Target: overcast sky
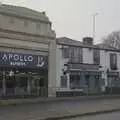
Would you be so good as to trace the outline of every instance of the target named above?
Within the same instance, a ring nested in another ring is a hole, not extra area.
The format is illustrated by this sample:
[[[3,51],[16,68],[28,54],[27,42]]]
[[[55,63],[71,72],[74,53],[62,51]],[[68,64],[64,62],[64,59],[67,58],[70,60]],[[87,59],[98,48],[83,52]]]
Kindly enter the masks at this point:
[[[96,17],[96,37],[95,42],[100,42],[102,38],[103,37],[109,33],[113,31],[120,30],[120,0],[0,0],[1,1],[4,3],[7,3],[17,5],[24,6],[43,12],[41,11],[46,11],[47,16],[49,17],[53,24],[53,29],[56,31],[57,37],[62,37],[64,36],[72,38],[78,40],[82,40],[83,37],[88,36],[92,36],[93,25],[91,24],[93,23],[92,19],[93,19],[92,15],[96,13],[98,13],[98,15]]]

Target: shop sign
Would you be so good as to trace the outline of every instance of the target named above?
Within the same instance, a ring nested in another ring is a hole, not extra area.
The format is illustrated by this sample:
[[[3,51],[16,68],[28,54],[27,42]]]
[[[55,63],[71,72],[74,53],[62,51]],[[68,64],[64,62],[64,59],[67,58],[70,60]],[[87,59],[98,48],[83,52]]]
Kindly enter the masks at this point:
[[[0,66],[10,67],[13,66],[11,67],[16,67],[31,68],[42,68],[47,67],[48,61],[48,60],[47,56],[40,55],[26,54],[21,53],[5,52],[0,52]]]

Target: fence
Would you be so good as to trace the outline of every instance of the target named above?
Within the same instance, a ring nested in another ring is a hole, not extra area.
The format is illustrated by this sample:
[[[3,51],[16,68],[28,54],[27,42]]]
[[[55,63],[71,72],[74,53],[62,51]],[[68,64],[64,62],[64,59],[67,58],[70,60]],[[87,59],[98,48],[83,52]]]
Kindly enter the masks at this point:
[[[0,97],[3,98],[1,97],[10,98],[21,98],[36,97],[48,97],[49,92],[50,93],[53,94],[57,97],[69,97],[74,96],[93,95],[103,95],[101,94],[107,95],[120,94],[120,88],[112,87],[106,87],[105,91],[103,93],[99,87],[99,89],[97,88],[92,89],[94,88],[92,88],[82,87],[78,89],[69,89],[69,90],[64,88],[60,88],[56,87],[52,88],[43,87],[33,88],[30,89],[26,87],[19,88],[15,87],[16,88],[6,88],[6,93],[7,94],[3,95],[3,91],[0,87]]]

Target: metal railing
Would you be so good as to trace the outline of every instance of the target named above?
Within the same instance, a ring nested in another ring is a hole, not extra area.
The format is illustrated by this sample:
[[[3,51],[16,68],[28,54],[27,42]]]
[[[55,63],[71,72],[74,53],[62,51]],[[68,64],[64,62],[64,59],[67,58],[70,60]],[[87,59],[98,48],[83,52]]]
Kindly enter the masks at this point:
[[[0,90],[0,97],[15,98],[20,98],[35,97],[46,97],[54,95],[54,96],[59,97],[68,97],[77,96],[81,96],[85,95],[83,96],[96,95],[107,95],[120,94],[120,88],[110,87],[106,87],[106,88],[105,92],[101,92],[103,91],[99,88],[96,88],[82,87],[78,89],[70,89],[57,87],[53,87],[47,88],[49,87],[43,87],[31,88],[30,90],[26,87],[22,87],[20,88],[17,87],[13,88],[6,88],[6,94],[7,95],[3,96],[3,91],[1,87]]]

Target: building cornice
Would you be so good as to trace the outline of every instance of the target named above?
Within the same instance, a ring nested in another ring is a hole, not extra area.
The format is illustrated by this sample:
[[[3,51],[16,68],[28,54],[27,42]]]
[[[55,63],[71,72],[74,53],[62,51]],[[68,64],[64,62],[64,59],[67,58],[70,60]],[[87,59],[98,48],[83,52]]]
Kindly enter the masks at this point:
[[[6,12],[2,11],[0,11],[0,14],[3,15],[15,17],[20,19],[24,19],[34,21],[43,23],[47,24],[51,24],[51,22],[46,20],[36,19],[32,17],[19,15],[18,13],[18,15],[13,13]]]
[[[116,49],[103,48],[101,48],[93,46],[81,45],[72,45],[68,44],[70,45],[62,43],[56,43],[59,45],[69,46],[76,47],[87,48],[92,49],[105,50],[106,52],[109,51],[120,52],[120,50],[118,49],[114,50]]]
[[[44,43],[48,44],[50,41],[51,40],[55,40],[55,37],[46,36],[44,35],[32,34],[23,32],[19,32],[11,30],[7,30],[2,28],[0,28],[0,37],[4,38],[13,39],[27,41],[37,42],[40,43]]]
[[[33,48],[26,46],[22,46],[18,45],[8,44],[0,43],[0,47],[7,48],[19,49],[26,50],[31,50],[35,51],[48,52],[48,49],[45,49],[41,48],[43,49],[37,48],[31,47]]]

